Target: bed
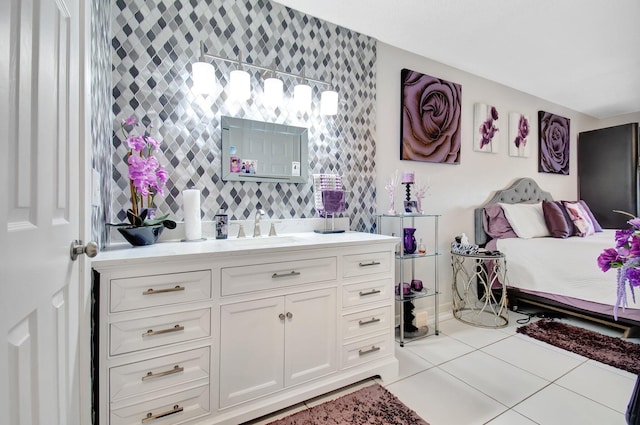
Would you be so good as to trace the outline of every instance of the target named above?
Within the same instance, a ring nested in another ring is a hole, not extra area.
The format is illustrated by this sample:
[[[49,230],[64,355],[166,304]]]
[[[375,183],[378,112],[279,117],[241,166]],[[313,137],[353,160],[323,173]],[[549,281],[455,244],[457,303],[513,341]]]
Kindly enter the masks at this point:
[[[507,291],[510,308],[516,310],[525,303],[536,307],[572,315],[598,322],[621,329],[626,337],[640,334],[640,308],[630,300],[627,309],[618,309],[618,321],[612,316],[616,298],[616,271],[604,273],[598,268],[596,259],[603,249],[613,247],[615,230],[607,229],[585,237],[571,236],[563,239],[554,237],[533,237],[525,239],[516,236],[492,237],[487,232],[487,220],[483,217],[486,209],[494,208],[496,204],[533,204],[543,201],[553,201],[551,194],[543,190],[532,178],[520,178],[509,187],[495,192],[488,201],[474,210],[475,242],[489,250],[499,250],[505,254],[507,261]],[[512,208],[504,205],[505,210]]]

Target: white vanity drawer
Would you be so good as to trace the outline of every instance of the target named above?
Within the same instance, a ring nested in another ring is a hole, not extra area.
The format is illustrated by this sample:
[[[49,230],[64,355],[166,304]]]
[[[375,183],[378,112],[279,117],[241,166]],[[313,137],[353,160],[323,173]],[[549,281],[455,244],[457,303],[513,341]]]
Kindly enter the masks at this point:
[[[361,254],[346,255],[344,256],[343,277],[352,277],[373,274],[385,273],[390,271],[393,259],[391,251],[386,251],[382,252],[377,252]]]
[[[284,262],[276,262],[264,264],[221,268],[221,295],[225,296],[250,292],[266,290],[304,284],[335,280],[337,276],[337,261],[335,257],[322,258]]]
[[[390,331],[392,320],[393,319],[390,306],[349,314],[342,317],[342,334],[344,339],[363,336],[374,333],[384,331]]]
[[[155,275],[117,279],[110,280],[110,312],[118,312],[192,301],[211,299],[211,274],[209,270],[200,271]]]
[[[391,279],[380,279],[354,284],[344,285],[342,288],[342,302],[343,308],[357,306],[380,301],[389,301],[390,293],[393,289],[393,285]]]
[[[110,425],[138,425],[142,424],[165,425],[175,425],[183,423],[188,420],[207,415],[210,411],[210,407],[209,386],[207,385],[188,390],[139,403],[116,408],[112,404],[110,412]]]
[[[110,400],[113,402],[130,397],[141,395],[160,390],[171,388],[183,384],[203,379],[208,385],[210,372],[210,352],[209,347],[203,347],[198,349],[182,352],[115,367],[109,370],[110,388]]]
[[[346,344],[342,347],[342,368],[346,368],[351,367],[387,356],[393,355],[394,346],[393,345],[393,340],[389,334],[373,337],[352,343]]]
[[[115,355],[195,339],[210,336],[211,332],[211,314],[210,309],[201,309],[171,314],[118,322],[113,322],[109,324],[110,338],[110,354]]]

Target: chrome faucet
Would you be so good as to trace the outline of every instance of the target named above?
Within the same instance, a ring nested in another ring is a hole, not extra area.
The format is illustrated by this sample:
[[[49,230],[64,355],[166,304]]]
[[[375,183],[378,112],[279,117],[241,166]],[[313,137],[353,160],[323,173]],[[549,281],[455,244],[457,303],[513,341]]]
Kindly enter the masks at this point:
[[[254,228],[253,237],[260,237],[261,235],[260,222],[261,217],[265,215],[265,211],[263,209],[259,209],[256,211]]]

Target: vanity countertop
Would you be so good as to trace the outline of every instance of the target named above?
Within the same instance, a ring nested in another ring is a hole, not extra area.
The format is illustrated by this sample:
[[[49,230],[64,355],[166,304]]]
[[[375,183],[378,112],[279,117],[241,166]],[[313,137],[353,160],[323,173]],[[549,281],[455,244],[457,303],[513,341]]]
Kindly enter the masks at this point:
[[[239,252],[251,254],[294,251],[312,246],[319,248],[337,247],[365,243],[373,244],[399,241],[398,237],[360,232],[349,232],[329,234],[320,234],[312,232],[304,232],[302,233],[288,233],[273,237],[264,236],[257,238],[232,238],[220,240],[212,239],[185,242],[179,241],[166,241],[147,246],[135,247],[125,244],[114,245],[99,253],[92,261],[92,267],[97,268],[128,264],[133,264],[155,259],[162,260],[187,256],[194,258],[201,256],[207,257],[213,254],[217,256],[237,256]]]

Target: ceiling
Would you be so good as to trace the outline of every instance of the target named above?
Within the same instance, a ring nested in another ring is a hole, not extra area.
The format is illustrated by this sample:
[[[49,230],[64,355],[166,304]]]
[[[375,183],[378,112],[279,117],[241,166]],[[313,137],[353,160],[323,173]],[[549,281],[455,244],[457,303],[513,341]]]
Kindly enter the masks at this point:
[[[640,0],[363,0],[276,0],[280,4],[375,38],[382,42],[417,54],[597,118],[606,118],[640,111]]]

